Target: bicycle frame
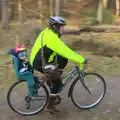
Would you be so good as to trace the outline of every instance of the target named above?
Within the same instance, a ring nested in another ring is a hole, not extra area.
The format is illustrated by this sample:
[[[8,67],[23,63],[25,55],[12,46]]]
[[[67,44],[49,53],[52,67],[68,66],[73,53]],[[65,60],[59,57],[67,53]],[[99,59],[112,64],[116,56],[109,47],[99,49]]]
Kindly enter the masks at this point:
[[[79,67],[75,67],[74,69],[70,71],[64,76],[63,76],[62,80],[63,80],[69,76],[70,74],[70,77],[68,78],[60,89],[59,92],[60,93],[67,85],[73,78],[78,72],[79,75],[78,68]]]
[[[60,89],[58,93],[60,93],[67,85],[73,78],[77,73],[78,75],[78,76],[80,79],[80,81],[84,88],[90,93],[91,93],[87,87],[85,83],[84,79],[83,75],[84,77],[84,72],[80,72],[79,69],[80,68],[76,66],[73,70],[69,71],[66,75],[62,77],[62,81],[63,80],[68,77],[68,78]],[[44,84],[45,80],[41,82],[40,85]],[[70,77],[67,76],[71,75],[70,76]],[[84,68],[84,70],[85,70],[85,69]]]
[[[88,88],[85,83],[84,79],[83,75],[84,77],[84,72],[80,72],[78,67],[76,66],[73,70],[69,71],[62,79],[63,80],[70,75],[70,77],[68,78],[60,89],[58,93],[60,93],[67,85],[73,78],[77,73],[78,75],[78,76],[80,79],[80,81],[84,88],[91,94],[90,90]],[[85,70],[85,69],[84,68],[84,70]]]

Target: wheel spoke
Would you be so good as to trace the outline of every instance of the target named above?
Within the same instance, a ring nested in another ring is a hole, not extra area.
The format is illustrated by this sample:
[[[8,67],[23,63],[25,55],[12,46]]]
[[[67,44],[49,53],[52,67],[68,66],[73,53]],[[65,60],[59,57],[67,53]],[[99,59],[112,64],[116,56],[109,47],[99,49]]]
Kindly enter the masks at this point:
[[[77,107],[81,108],[85,108],[85,109],[93,107],[97,105],[103,98],[105,94],[106,90],[106,85],[104,79],[99,75],[95,73],[87,73],[86,75],[85,73],[84,79],[85,80],[81,82],[78,77],[75,81],[76,82],[73,82],[72,93],[71,98],[73,102]]]
[[[46,105],[48,101],[48,97],[49,95],[47,89],[44,85],[39,88],[36,96],[35,97],[31,97],[27,95],[28,91],[28,86],[26,81],[20,81],[16,83],[12,86],[11,87],[8,93],[7,97],[8,103],[12,110],[22,115],[30,115],[35,114],[43,110]]]

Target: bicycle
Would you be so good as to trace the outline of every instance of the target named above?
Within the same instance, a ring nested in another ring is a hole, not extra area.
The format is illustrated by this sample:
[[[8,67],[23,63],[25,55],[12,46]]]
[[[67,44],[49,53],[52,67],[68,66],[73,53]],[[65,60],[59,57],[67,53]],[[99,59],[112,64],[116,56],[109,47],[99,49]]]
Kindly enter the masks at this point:
[[[69,98],[70,96],[71,100],[76,107],[84,109],[89,109],[94,107],[100,103],[104,97],[106,92],[106,85],[105,81],[103,77],[97,73],[91,72],[85,73],[87,72],[81,72],[79,71],[79,67],[75,66],[72,70],[69,71],[66,75],[62,77],[62,79],[63,81],[66,77],[67,79],[59,91],[59,93],[60,94],[63,89],[64,89],[71,80],[73,80],[72,84],[71,85],[69,89],[68,96]],[[7,95],[7,100],[8,104],[13,111],[21,115],[33,115],[43,111],[48,102],[49,96],[49,91],[45,84],[46,82],[46,80],[41,81],[36,81],[37,90],[38,94],[36,97],[31,97],[25,94],[22,99],[21,101],[19,97],[25,92],[25,87],[27,89],[27,85],[26,81],[22,80],[24,81],[19,81],[13,84],[10,88]],[[78,96],[77,97],[73,96],[76,94],[73,92],[80,92],[79,93],[78,95],[84,95],[87,93],[87,97],[86,99],[85,100],[85,96],[81,96],[78,100]],[[61,97],[59,96],[61,95],[57,95],[55,105],[59,104],[61,101]],[[11,100],[13,97],[14,96],[18,97],[14,99],[13,103],[12,104],[12,100]],[[20,101],[20,103],[15,103],[15,99]],[[18,108],[14,108],[16,107],[12,105],[14,104],[17,105]],[[22,105],[25,109],[26,110],[21,110]],[[95,99],[96,100],[91,100],[91,98],[87,98],[91,97]],[[42,105],[40,105],[40,101],[42,101]],[[94,76],[96,81],[94,83]],[[21,90],[17,91],[19,87],[20,89]],[[99,85],[101,87],[99,87],[95,85]],[[77,86],[77,90],[75,91],[75,89]],[[36,102],[36,103],[34,106],[33,103]],[[92,101],[92,103],[90,103],[88,102]],[[99,90],[102,88],[102,91]],[[81,94],[80,94],[81,91],[83,93]],[[88,80],[87,82],[87,78],[89,78]],[[73,79],[75,77],[74,81]],[[18,87],[17,88],[17,89],[14,88]],[[82,88],[82,90],[79,89]],[[97,93],[100,92],[99,94]],[[96,96],[98,95],[99,97]],[[79,84],[80,82],[80,86]],[[13,95],[12,93],[13,91]],[[82,99],[82,103],[81,101]],[[92,86],[94,87],[91,87]],[[26,90],[27,91],[29,90]],[[18,93],[18,96],[17,95]],[[40,94],[42,95],[39,95]],[[80,102],[77,102],[78,101]],[[86,102],[88,103],[85,103]]]

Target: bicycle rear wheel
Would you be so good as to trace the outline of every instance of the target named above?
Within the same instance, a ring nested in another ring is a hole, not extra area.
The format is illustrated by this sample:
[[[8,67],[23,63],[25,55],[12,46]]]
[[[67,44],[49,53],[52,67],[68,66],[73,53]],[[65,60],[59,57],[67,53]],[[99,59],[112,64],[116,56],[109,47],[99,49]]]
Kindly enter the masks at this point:
[[[8,104],[13,111],[21,115],[32,115],[37,114],[37,113],[42,111],[46,105],[47,104],[49,95],[48,92],[47,88],[43,85],[39,86],[38,84],[39,87],[37,91],[37,95],[34,97],[32,97],[28,96],[28,86],[26,81],[19,81],[15,83],[10,87],[10,88],[7,95],[7,100]]]
[[[103,77],[96,73],[85,73],[84,77],[84,81],[83,81],[84,83],[87,87],[89,91],[88,92],[86,88],[85,90],[85,88],[81,83],[80,79],[79,78],[75,78],[77,79],[73,82],[71,89],[71,99],[72,101],[75,105],[76,106],[79,108],[88,109],[94,107],[99,104],[104,97],[104,96],[106,92],[106,84],[104,79],[103,78]]]

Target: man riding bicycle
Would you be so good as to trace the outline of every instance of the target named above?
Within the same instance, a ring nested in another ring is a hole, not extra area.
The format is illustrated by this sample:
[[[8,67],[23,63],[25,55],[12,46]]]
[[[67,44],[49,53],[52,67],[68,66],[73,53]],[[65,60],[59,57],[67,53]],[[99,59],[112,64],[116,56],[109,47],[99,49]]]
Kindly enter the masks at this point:
[[[31,52],[30,57],[30,62],[33,67],[34,68],[40,72],[44,74],[45,69],[48,68],[52,70],[55,69],[55,65],[58,65],[58,69],[64,69],[67,64],[68,60],[68,59],[72,61],[76,62],[80,64],[85,63],[86,60],[80,55],[71,50],[70,48],[66,46],[62,40],[60,38],[62,35],[64,31],[64,26],[66,25],[66,21],[62,17],[56,16],[51,16],[49,20],[49,26],[40,33],[36,40]],[[50,78],[51,88],[51,92],[48,104],[46,107],[47,110],[53,113],[55,112],[59,112],[54,106],[55,98],[62,84],[62,82],[60,76],[62,72],[59,72],[60,75],[56,74],[55,73],[53,77]],[[55,79],[51,79],[54,77],[56,78]],[[60,77],[56,77],[57,75]],[[82,71],[82,66],[81,69]]]

